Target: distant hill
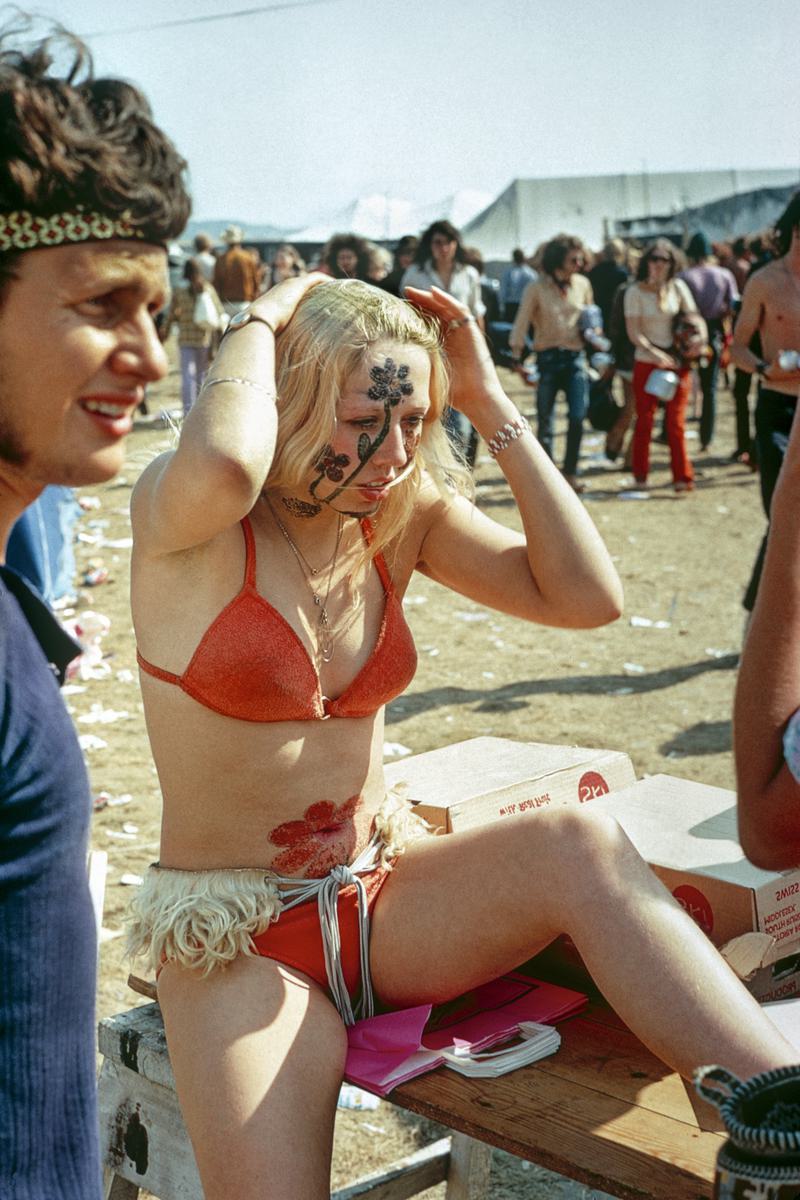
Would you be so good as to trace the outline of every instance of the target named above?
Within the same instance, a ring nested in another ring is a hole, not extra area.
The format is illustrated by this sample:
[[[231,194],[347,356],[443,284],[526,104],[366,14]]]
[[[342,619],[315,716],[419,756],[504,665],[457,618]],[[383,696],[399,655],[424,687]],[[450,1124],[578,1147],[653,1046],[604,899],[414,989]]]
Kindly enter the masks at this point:
[[[226,219],[190,220],[184,233],[179,240],[183,243],[191,242],[196,234],[202,232],[208,233],[215,243],[221,243],[221,236],[224,230],[231,224],[239,225],[243,229],[245,240],[254,242],[282,240],[291,232],[284,227],[279,227],[267,224],[252,224],[232,218]]]

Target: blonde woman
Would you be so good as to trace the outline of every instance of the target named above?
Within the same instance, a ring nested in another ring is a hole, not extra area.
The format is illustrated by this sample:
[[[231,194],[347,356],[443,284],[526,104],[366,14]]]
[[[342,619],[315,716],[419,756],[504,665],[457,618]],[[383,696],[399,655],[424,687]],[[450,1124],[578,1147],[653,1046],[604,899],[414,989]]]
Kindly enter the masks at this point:
[[[702,1062],[722,1062],[742,1076],[790,1061],[794,1056],[692,921],[664,890],[614,823],[588,811],[562,809],[444,837],[429,837],[411,810],[387,794],[383,774],[384,705],[411,683],[416,655],[400,602],[414,571],[522,620],[585,628],[613,620],[622,606],[619,579],[589,517],[502,389],[468,308],[441,291],[408,293],[422,311],[358,281],[322,282],[311,276],[276,286],[233,323],[175,450],[150,464],[135,490],[132,596],[147,722],[164,797],[161,857],[142,887],[131,940],[159,969],[159,995],[179,1096],[208,1200],[327,1196],[335,1110],[346,1050],[345,1025],[378,1002],[395,1008],[454,996],[519,964],[566,929],[610,1000],[651,1048],[687,1075]],[[472,504],[440,423],[448,399],[471,419],[494,454],[518,506],[522,533],[498,525]]]

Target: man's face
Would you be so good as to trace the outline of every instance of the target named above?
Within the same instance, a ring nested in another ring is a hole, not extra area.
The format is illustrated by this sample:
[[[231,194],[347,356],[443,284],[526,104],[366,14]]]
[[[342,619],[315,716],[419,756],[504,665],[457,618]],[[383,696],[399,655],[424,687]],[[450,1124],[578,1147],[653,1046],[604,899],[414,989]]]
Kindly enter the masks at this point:
[[[585,263],[585,257],[582,251],[575,249],[571,249],[566,252],[562,269],[562,275],[569,280],[574,274],[583,270]]]
[[[106,243],[89,243],[28,251],[20,255],[13,278],[0,298],[0,484],[24,495],[51,483],[77,485],[101,482],[112,477],[123,463],[123,439],[132,427],[133,412],[143,397],[145,386],[166,374],[167,361],[152,320],[163,304],[166,292],[166,253],[158,246],[114,239]]]

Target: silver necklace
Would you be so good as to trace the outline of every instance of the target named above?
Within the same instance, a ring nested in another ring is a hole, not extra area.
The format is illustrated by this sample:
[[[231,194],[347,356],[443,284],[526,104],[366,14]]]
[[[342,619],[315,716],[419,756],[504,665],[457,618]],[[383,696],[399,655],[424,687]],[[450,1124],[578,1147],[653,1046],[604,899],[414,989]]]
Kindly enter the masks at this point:
[[[312,568],[294,541],[266,495],[266,501],[278,528],[287,542],[295,557],[318,612],[317,623],[317,643],[319,660],[328,664],[334,655],[336,634],[331,628],[329,614],[327,608],[340,547],[344,523],[344,517],[340,514],[337,521],[337,532],[333,554],[330,560],[327,584],[324,596],[316,590],[312,581],[325,567]]]
[[[293,541],[286,527],[282,521],[269,498],[265,493],[264,498],[272,514],[279,529],[285,538],[308,575],[315,578],[332,563],[333,556],[324,563],[317,567],[313,567],[300,549]]]

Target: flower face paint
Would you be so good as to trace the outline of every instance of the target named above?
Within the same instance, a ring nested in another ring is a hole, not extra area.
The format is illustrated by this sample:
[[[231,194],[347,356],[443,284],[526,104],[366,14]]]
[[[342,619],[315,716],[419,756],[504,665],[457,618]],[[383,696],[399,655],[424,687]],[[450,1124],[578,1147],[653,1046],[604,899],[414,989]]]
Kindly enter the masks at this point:
[[[411,468],[422,433],[424,419],[429,409],[430,363],[427,353],[420,347],[388,342],[373,346],[362,364],[347,381],[337,408],[337,426],[333,442],[321,452],[309,490],[313,501],[342,509],[335,502],[346,493],[341,503],[347,505],[347,511],[365,514],[378,506],[389,488],[399,482]]]

